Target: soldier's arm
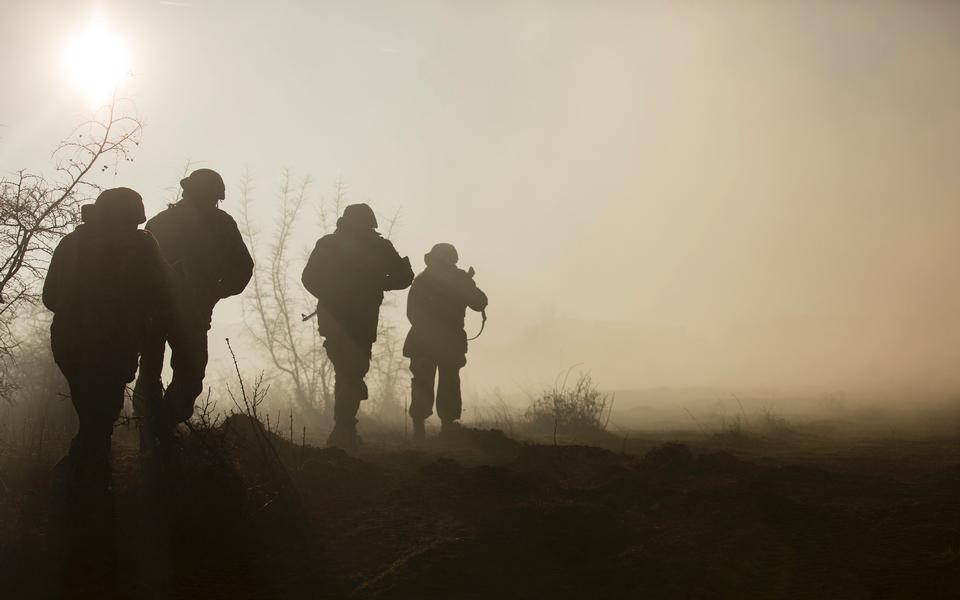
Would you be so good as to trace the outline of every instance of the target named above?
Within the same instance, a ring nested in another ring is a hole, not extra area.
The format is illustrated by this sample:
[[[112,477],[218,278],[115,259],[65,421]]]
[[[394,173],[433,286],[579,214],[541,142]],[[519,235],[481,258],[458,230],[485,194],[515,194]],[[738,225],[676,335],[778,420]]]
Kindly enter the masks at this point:
[[[398,290],[405,289],[410,286],[414,278],[414,274],[408,257],[401,257],[396,250],[390,241],[383,239],[384,244],[385,276],[383,287],[383,291]]]
[[[412,326],[417,326],[425,320],[423,318],[425,309],[424,304],[424,296],[422,288],[423,282],[415,279],[407,296],[407,301],[406,312],[408,320]]]
[[[475,311],[480,312],[486,309],[488,305],[488,298],[484,292],[474,285],[474,288],[467,299],[467,306]]]
[[[144,256],[143,272],[146,284],[147,302],[150,312],[155,316],[162,319],[172,319],[175,315],[175,301],[172,284],[172,270],[164,258],[156,241],[149,231],[145,230],[143,238]]]
[[[325,282],[329,281],[334,271],[332,248],[326,238],[320,238],[311,253],[301,279],[305,289],[312,295],[319,298],[323,295]]]
[[[485,310],[488,304],[488,299],[486,295],[476,284],[473,277],[464,272],[463,283],[461,294],[463,300],[466,305],[473,310],[479,312]]]
[[[69,236],[60,241],[54,252],[43,284],[42,297],[43,304],[51,311],[55,313],[63,308],[67,300],[69,284],[67,280],[76,265],[71,265],[71,257],[73,253],[72,240]]]
[[[218,287],[218,294],[220,298],[225,298],[239,294],[245,289],[252,276],[254,265],[253,260],[235,222],[231,217],[227,216],[223,227],[224,231],[224,238],[221,242],[225,244],[226,260],[226,268]]]

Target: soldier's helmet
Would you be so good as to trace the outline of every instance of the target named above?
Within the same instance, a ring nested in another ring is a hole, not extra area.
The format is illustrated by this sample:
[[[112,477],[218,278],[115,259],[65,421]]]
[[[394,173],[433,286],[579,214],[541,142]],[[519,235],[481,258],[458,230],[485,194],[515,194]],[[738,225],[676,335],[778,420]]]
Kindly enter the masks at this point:
[[[122,225],[138,225],[144,223],[146,219],[142,198],[139,193],[129,188],[119,187],[105,190],[99,194],[94,204],[85,206],[81,208],[83,222],[93,222]]]
[[[376,229],[378,225],[375,215],[371,207],[364,203],[359,203],[346,206],[342,215],[337,222],[337,226],[345,226],[352,229]]]
[[[192,197],[199,199],[210,199],[223,200],[225,197],[225,184],[220,174],[211,169],[202,168],[194,171],[187,177],[180,181],[180,185],[185,192]]]
[[[446,243],[439,243],[434,245],[432,249],[424,256],[424,260],[427,265],[446,265],[455,266],[459,259],[458,253],[456,249],[452,244]]]

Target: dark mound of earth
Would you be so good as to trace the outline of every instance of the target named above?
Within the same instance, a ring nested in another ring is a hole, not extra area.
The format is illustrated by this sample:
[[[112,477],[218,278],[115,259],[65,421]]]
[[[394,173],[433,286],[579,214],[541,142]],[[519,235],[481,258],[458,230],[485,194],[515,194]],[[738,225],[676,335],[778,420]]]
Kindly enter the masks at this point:
[[[292,444],[237,416],[215,431],[196,431],[184,436],[177,464],[148,462],[129,448],[115,448],[113,494],[98,506],[81,509],[58,498],[50,473],[42,470],[0,498],[0,583],[5,597],[270,598],[679,598],[702,597],[852,598],[953,597],[960,580],[960,466],[913,460],[907,470],[883,462],[830,460],[822,463],[759,464],[725,452],[701,452],[680,443],[664,444],[639,457],[591,447],[522,444],[496,431],[465,431],[461,437],[385,451],[368,442],[358,455]]]

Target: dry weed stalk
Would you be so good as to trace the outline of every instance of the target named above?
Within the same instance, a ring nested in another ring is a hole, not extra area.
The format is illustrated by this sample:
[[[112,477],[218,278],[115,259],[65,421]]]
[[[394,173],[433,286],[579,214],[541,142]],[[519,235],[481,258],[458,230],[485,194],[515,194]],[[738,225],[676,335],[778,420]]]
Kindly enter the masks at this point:
[[[290,500],[300,501],[299,493],[271,438],[271,432],[265,429],[259,418],[259,409],[268,395],[269,385],[264,385],[262,372],[258,374],[249,395],[239,368],[238,360],[228,337],[226,343],[234,365],[239,387],[239,394],[234,393],[233,389],[228,385],[227,392],[238,411],[247,417],[255,438],[262,461],[266,471],[277,487],[277,493],[257,509],[264,510],[281,494],[286,494]]]

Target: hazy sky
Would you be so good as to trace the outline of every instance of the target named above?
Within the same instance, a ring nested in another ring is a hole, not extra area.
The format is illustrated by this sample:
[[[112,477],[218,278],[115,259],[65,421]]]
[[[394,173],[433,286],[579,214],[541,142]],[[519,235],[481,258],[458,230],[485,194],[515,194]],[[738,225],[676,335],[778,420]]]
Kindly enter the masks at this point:
[[[491,296],[489,329],[472,349],[467,379],[477,386],[530,386],[580,362],[608,386],[960,384],[960,167],[960,3],[924,1],[502,2],[337,2],[143,1],[86,3],[7,0],[3,3],[0,114],[0,170],[43,165],[55,141],[84,113],[87,104],[62,68],[64,42],[97,14],[130,45],[135,76],[125,89],[146,121],[143,149],[104,184],[129,185],[144,193],[149,214],[161,209],[187,158],[216,169],[229,181],[225,210],[236,211],[236,185],[245,166],[256,176],[258,216],[269,220],[281,167],[315,178],[317,194],[326,193],[339,173],[349,182],[354,200],[372,199],[383,214],[403,208],[396,246],[421,266],[423,253],[436,241],[453,242]],[[223,327],[238,320],[237,303],[218,308]],[[318,233],[309,222],[297,234],[307,247]]]

